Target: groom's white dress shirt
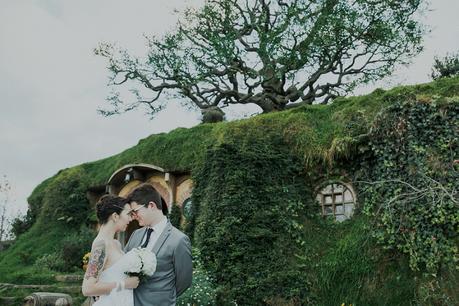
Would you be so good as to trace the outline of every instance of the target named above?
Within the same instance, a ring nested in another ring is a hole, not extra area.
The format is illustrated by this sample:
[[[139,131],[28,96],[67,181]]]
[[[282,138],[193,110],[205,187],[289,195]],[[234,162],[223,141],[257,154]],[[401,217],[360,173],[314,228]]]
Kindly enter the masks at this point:
[[[154,226],[153,227],[147,227],[147,229],[150,228],[154,229],[153,230],[153,232],[151,234],[150,239],[146,248],[147,249],[151,250],[155,244],[161,234],[164,230],[167,224],[167,217],[164,216],[162,220]],[[141,245],[143,245],[143,244],[147,238],[147,234],[146,236],[145,234],[142,240]]]

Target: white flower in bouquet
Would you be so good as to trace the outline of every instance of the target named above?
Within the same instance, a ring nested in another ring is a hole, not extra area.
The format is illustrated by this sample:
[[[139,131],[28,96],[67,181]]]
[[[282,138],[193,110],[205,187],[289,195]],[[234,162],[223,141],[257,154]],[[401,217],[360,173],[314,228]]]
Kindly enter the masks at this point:
[[[157,263],[156,257],[154,253],[144,248],[139,249],[139,254],[142,260],[143,265],[141,270],[144,275],[151,276],[155,272]]]
[[[142,248],[135,248],[128,252],[125,256],[128,256],[127,261],[128,265],[126,273],[131,276],[137,276],[141,278],[144,277],[153,275],[156,269],[156,264],[157,262],[155,254],[149,250]]]
[[[142,266],[142,262],[137,249],[133,249],[127,253],[126,254],[126,259],[127,265],[126,270],[126,274],[133,275],[138,274],[141,272]]]

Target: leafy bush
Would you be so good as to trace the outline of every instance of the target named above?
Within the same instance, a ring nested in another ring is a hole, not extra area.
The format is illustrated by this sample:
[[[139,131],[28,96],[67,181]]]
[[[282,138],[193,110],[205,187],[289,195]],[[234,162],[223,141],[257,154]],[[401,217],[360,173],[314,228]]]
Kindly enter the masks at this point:
[[[443,267],[455,267],[459,261],[459,251],[457,243],[459,228],[459,203],[457,197],[459,193],[459,173],[455,166],[459,151],[459,144],[457,136],[459,132],[459,107],[458,103],[444,104],[436,100],[430,101],[394,104],[375,121],[371,136],[371,152],[363,168],[368,170],[368,177],[362,181],[361,187],[365,202],[364,212],[376,219],[375,237],[388,248],[395,249],[408,255],[411,268],[436,275]]]
[[[241,305],[256,305],[261,304],[272,298],[279,297],[288,300],[302,299],[309,289],[305,287],[304,276],[297,269],[295,254],[299,252],[302,245],[302,221],[307,211],[305,201],[311,193],[306,190],[306,186],[301,174],[303,169],[302,165],[287,148],[280,135],[275,132],[261,136],[257,133],[244,131],[245,137],[237,133],[231,133],[231,143],[224,143],[208,151],[206,160],[198,171],[193,194],[193,204],[197,206],[198,219],[196,221],[196,240],[201,252],[204,265],[215,277],[217,288],[217,305],[225,305],[234,302]]]
[[[26,251],[20,251],[19,253],[18,251],[18,256],[20,263],[22,263],[24,265],[29,265],[33,263],[33,259],[30,253]]]
[[[14,240],[8,240],[6,241],[0,241],[0,252],[1,252],[9,248],[14,242]]]
[[[216,107],[210,107],[210,108],[202,110],[202,122],[205,123],[212,123],[219,122],[225,120],[225,115],[223,111],[220,108]]]
[[[74,228],[78,228],[81,224],[85,224],[88,220],[91,210],[86,194],[88,186],[88,180],[85,173],[81,167],[77,167],[61,171],[53,181],[47,186],[43,201],[42,213],[39,217],[52,218],[64,224],[66,224]]]
[[[199,249],[193,248],[193,279],[192,286],[188,289],[178,298],[177,302],[177,306],[186,306],[197,305],[195,306],[216,305],[215,297],[216,291],[214,282],[210,275],[204,268],[201,261]]]
[[[435,57],[431,76],[435,81],[441,78],[459,76],[459,53],[455,54],[447,55],[442,58]]]
[[[417,302],[421,305],[457,305],[459,300],[459,294],[456,286],[451,288],[444,288],[445,279],[441,278],[432,278],[428,279],[425,279],[420,283],[417,295]],[[459,277],[450,274],[446,275],[451,279]],[[457,285],[457,279],[456,282]]]
[[[31,215],[29,212],[24,216],[15,218],[12,222],[11,226],[12,226],[11,232],[13,233],[14,237],[18,237],[29,229],[30,229],[33,224],[33,220]]]
[[[35,266],[38,268],[44,268],[55,271],[62,272],[70,272],[82,270],[82,258],[91,248],[91,244],[95,234],[94,231],[84,226],[82,226],[78,232],[74,232],[69,234],[62,239],[58,248],[53,252],[44,255],[38,258],[35,262]]]
[[[66,263],[59,252],[55,252],[55,253],[46,254],[36,260],[34,266],[39,269],[46,269],[54,271],[62,272],[67,270],[66,267]]]
[[[91,250],[91,245],[95,235],[94,231],[84,226],[82,226],[78,232],[69,235],[64,238],[61,244],[60,255],[64,262],[63,271],[81,270],[82,266],[82,259],[85,254]]]

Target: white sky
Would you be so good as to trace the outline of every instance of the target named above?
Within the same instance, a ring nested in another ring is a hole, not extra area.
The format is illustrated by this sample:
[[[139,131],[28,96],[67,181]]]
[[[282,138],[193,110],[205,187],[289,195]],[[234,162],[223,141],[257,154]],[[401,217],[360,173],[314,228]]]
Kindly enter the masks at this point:
[[[172,106],[152,121],[140,111],[108,118],[97,115],[96,109],[107,105],[105,99],[108,93],[106,63],[104,58],[96,57],[92,51],[100,41],[115,42],[139,54],[145,51],[143,34],[161,34],[173,27],[178,17],[172,10],[201,4],[202,0],[136,0],[130,1],[104,0],[0,0],[0,176],[6,174],[13,187],[14,207],[9,209],[12,214],[27,211],[26,199],[35,186],[61,169],[113,155],[136,144],[142,138],[154,133],[169,131],[177,126],[190,127],[199,123],[199,113],[191,113],[177,105]],[[459,51],[459,0],[433,0],[425,22],[433,29],[425,40],[425,50],[408,68],[400,67],[396,75],[377,84],[357,90],[358,94],[370,92],[377,87],[387,88],[400,84],[410,84],[428,82],[434,55],[444,56],[448,52]]]

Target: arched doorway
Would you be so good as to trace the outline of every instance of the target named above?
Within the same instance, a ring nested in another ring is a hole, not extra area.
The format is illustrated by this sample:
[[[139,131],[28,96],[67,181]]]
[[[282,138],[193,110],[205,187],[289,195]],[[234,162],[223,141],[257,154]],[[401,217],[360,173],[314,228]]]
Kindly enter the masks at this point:
[[[171,199],[171,190],[169,182],[170,178],[170,174],[160,167],[146,164],[131,164],[123,167],[114,172],[107,183],[109,193],[118,195],[126,198],[132,190],[142,183],[147,183],[152,185],[160,194],[163,202],[167,205],[168,209],[170,209]],[[123,233],[119,233],[117,238],[124,247],[133,232],[140,227],[137,221],[133,220],[128,226],[127,230]]]

